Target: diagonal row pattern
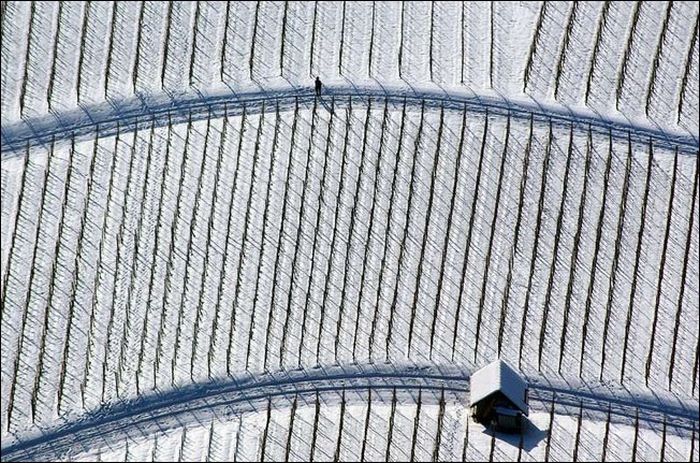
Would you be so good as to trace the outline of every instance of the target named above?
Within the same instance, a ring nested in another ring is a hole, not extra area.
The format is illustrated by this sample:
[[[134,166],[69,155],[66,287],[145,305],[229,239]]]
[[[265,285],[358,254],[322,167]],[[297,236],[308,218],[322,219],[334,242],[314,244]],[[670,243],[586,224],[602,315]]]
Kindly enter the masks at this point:
[[[698,5],[691,2],[633,3],[535,2],[507,3],[403,2],[32,2],[2,3],[2,404],[2,449],[116,403],[240,375],[377,363],[475,367],[500,355],[533,377],[663,393],[682,401],[698,399],[699,202],[698,197]],[[182,425],[169,434],[128,427],[123,438],[97,443],[82,456],[155,459],[235,456],[242,459],[352,458],[454,459],[697,458],[698,434],[695,424],[681,432],[671,412],[657,416],[640,407],[616,421],[611,398],[607,415],[560,391],[542,397],[532,423],[547,431],[508,445],[467,422],[464,397],[443,385],[413,394],[380,395],[368,387],[356,401],[347,387],[323,405],[311,396],[290,395],[289,402]],[[307,81],[319,74],[329,90],[320,100],[306,96]],[[230,112],[222,89],[232,94],[257,88],[256,99],[239,98]],[[78,457],[79,439],[57,457]],[[414,97],[397,97],[398,86],[411,87]],[[453,96],[469,93],[470,106]]]

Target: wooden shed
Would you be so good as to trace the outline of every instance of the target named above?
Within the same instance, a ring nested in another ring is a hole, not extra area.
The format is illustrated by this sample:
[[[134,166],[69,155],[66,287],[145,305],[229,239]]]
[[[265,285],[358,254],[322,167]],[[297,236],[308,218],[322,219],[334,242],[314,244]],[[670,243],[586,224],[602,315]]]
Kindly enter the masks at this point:
[[[472,374],[470,382],[470,400],[472,419],[487,426],[493,426],[496,430],[506,432],[520,432],[523,426],[524,420],[523,415],[528,416],[528,388],[527,384],[518,372],[503,361],[499,359],[484,367]]]

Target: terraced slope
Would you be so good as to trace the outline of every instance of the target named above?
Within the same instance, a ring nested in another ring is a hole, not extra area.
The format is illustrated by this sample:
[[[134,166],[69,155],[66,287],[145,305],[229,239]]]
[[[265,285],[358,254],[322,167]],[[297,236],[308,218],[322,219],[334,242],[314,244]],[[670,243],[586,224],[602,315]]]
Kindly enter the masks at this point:
[[[254,460],[258,459],[527,460],[698,460],[699,263],[698,170],[698,5],[691,2],[588,3],[208,2],[3,2],[2,11],[2,459]],[[498,356],[519,367],[532,384],[530,426],[522,438],[495,435],[467,419],[469,372]],[[316,99],[310,86],[316,74],[324,81],[324,97]]]

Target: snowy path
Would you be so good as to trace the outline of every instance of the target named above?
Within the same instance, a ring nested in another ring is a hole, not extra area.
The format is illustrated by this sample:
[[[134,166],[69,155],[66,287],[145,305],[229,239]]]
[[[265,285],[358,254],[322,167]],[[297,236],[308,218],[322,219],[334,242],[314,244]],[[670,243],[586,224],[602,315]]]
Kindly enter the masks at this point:
[[[292,109],[297,102],[307,109],[312,106],[315,98],[312,88],[271,83],[269,86],[240,88],[235,91],[227,89],[193,93],[151,95],[88,106],[76,110],[2,124],[2,155],[4,159],[20,155],[27,146],[43,145],[67,139],[115,135],[118,131],[135,130],[141,128],[215,117],[241,114],[244,108],[249,115],[277,105],[282,110]],[[681,153],[696,154],[700,145],[697,134],[691,134],[640,120],[633,120],[596,113],[583,107],[573,107],[541,102],[528,97],[504,97],[495,93],[467,91],[459,87],[449,88],[364,84],[360,81],[350,85],[328,81],[324,86],[324,99],[334,98],[338,104],[349,98],[359,102],[379,101],[399,105],[405,102],[412,107],[440,108],[490,114],[525,119],[532,117],[538,122],[551,122],[557,126],[568,127],[572,125],[579,130],[590,129],[595,133],[607,135],[642,143],[651,141],[657,146],[672,149],[678,147]]]
[[[352,392],[370,391],[375,398],[397,395],[400,403],[410,403],[415,391],[435,391],[452,396],[450,404],[467,406],[469,373],[452,367],[439,368],[414,365],[370,364],[283,372],[270,375],[247,375],[220,382],[198,384],[151,396],[145,395],[134,401],[100,409],[57,428],[51,428],[32,438],[25,438],[3,449],[3,459],[9,461],[24,459],[45,460],[64,457],[77,451],[99,447],[108,448],[126,438],[181,427],[263,410],[270,407],[283,410],[293,401],[308,402],[320,394],[324,402],[333,402],[333,397],[343,396],[347,404],[366,404],[367,398]],[[640,429],[665,423],[667,433],[689,437],[700,417],[697,403],[679,401],[671,395],[644,390],[630,392],[600,384],[570,383],[551,377],[529,377],[531,414],[546,411],[554,404],[559,418],[577,413],[581,408],[591,413],[599,412],[610,413],[609,423],[623,423],[640,414]],[[426,393],[420,402],[423,407],[434,404],[439,395]]]

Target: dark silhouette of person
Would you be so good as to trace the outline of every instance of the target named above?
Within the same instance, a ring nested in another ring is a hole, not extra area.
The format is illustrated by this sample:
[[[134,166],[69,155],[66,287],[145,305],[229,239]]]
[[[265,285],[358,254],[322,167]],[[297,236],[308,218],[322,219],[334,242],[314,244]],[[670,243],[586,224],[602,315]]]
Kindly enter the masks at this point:
[[[320,78],[317,76],[315,80],[315,92],[316,96],[321,96],[322,83],[321,82]]]

